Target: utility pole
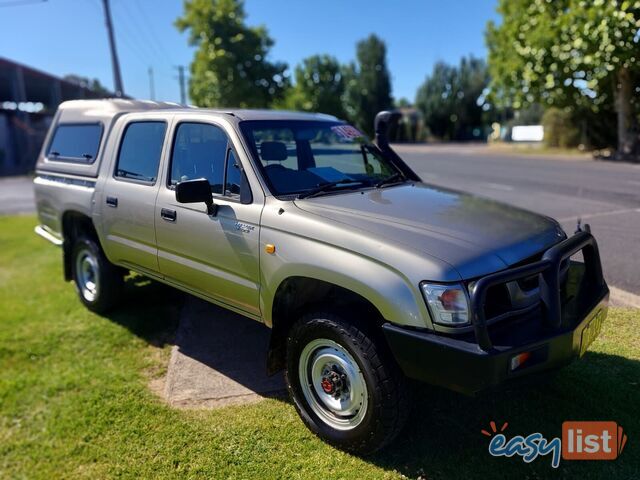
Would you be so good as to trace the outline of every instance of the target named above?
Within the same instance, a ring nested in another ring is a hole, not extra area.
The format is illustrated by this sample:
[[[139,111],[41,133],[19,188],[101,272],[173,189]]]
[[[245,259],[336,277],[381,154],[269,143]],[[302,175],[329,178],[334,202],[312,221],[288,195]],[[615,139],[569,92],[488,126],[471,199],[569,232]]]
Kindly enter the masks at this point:
[[[180,90],[181,104],[186,105],[186,94],[185,79],[185,75],[184,73],[185,67],[181,65],[176,67],[174,67],[178,69],[178,78],[180,86]]]
[[[108,33],[113,71],[115,93],[118,98],[124,95],[124,91],[116,48],[110,9],[109,0],[102,0],[105,13],[105,21]]]
[[[149,78],[150,98],[151,100],[155,100],[155,91],[154,78],[153,73],[154,75],[153,68],[149,66],[148,71]]]

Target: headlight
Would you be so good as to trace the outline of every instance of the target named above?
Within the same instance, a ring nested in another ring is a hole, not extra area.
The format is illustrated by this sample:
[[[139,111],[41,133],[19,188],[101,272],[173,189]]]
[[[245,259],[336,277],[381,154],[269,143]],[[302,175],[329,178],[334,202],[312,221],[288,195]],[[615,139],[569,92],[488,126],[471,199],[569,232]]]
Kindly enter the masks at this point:
[[[451,326],[460,326],[468,324],[470,315],[468,297],[465,288],[459,284],[443,285],[426,283],[422,283],[421,288],[434,322],[442,325]]]

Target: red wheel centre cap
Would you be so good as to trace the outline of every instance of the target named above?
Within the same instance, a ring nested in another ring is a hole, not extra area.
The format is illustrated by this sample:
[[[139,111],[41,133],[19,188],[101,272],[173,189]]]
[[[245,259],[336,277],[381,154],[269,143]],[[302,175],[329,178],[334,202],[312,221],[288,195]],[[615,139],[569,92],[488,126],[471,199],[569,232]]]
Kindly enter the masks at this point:
[[[333,384],[328,378],[324,378],[321,383],[322,389],[323,389],[325,393],[332,393],[334,388],[333,385]]]

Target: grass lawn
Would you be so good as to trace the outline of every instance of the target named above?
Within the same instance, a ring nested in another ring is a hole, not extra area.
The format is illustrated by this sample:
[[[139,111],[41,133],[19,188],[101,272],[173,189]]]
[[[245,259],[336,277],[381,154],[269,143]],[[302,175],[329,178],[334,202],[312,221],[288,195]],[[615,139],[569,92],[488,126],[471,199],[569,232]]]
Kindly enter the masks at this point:
[[[581,150],[577,148],[571,148],[549,147],[543,144],[531,143],[503,142],[495,142],[488,144],[493,152],[509,154],[522,154],[535,156],[565,158],[575,160],[583,160],[585,161],[594,160],[594,153],[590,151]]]
[[[560,372],[550,383],[523,390],[472,399],[422,386],[416,391],[415,408],[406,430],[392,447],[372,458],[357,458],[325,445],[306,430],[289,402],[268,399],[256,405],[231,407],[213,411],[186,411],[169,408],[148,388],[150,380],[164,373],[182,294],[170,293],[166,287],[143,282],[130,286],[128,305],[108,318],[88,313],[76,298],[72,285],[62,281],[60,251],[33,234],[34,217],[0,217],[0,478],[265,478],[416,478],[581,478],[640,478],[640,314],[633,310],[612,310],[602,335],[583,359]],[[507,436],[540,432],[550,438],[560,435],[563,420],[614,420],[624,427],[629,439],[621,458],[610,462],[562,462],[558,471],[552,470],[548,456],[526,465],[520,458],[491,458],[487,451],[488,440],[479,432],[492,421],[509,423]]]

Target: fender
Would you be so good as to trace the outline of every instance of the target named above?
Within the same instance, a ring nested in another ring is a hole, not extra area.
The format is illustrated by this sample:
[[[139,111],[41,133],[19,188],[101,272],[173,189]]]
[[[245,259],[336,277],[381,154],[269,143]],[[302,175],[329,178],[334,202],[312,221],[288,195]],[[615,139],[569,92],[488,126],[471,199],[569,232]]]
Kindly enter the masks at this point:
[[[399,325],[424,328],[430,324],[429,316],[424,302],[417,288],[412,288],[410,282],[402,273],[374,260],[339,247],[315,241],[281,231],[263,229],[261,242],[283,246],[272,255],[261,253],[261,307],[264,321],[270,328],[273,324],[273,307],[275,296],[279,286],[290,277],[305,277],[333,284],[353,292],[368,300],[378,310],[385,320]]]

